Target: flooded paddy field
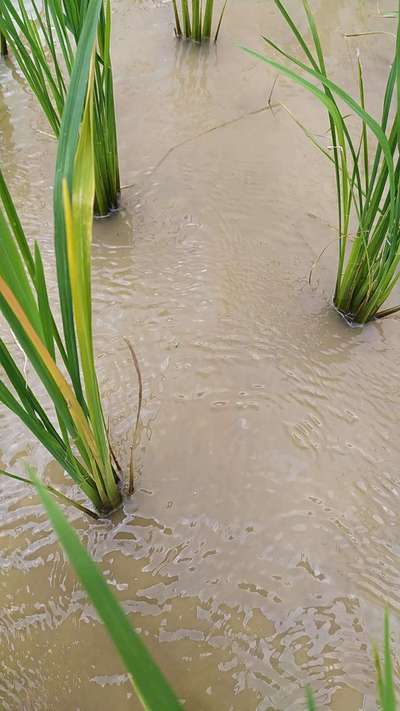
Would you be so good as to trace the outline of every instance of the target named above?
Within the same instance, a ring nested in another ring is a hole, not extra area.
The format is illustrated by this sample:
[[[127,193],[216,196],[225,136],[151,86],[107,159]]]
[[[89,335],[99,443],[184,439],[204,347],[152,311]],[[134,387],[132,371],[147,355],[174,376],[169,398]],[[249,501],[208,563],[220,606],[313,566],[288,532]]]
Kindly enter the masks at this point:
[[[336,208],[332,170],[280,104],[318,135],[327,131],[327,118],[309,95],[283,78],[274,85],[275,72],[240,50],[240,45],[262,50],[262,33],[293,50],[293,41],[269,1],[231,0],[217,46],[201,47],[174,39],[171,3],[146,0],[113,0],[113,57],[122,184],[122,208],[115,217],[95,223],[93,253],[94,319],[99,377],[117,453],[127,468],[137,404],[137,384],[125,338],[133,343],[142,369],[144,395],[139,442],[135,450],[136,492],[112,518],[93,522],[71,509],[68,515],[188,711],[296,711],[304,708],[304,685],[312,685],[320,709],[351,711],[376,709],[372,643],[382,641],[384,606],[390,605],[395,668],[399,654],[400,568],[399,526],[400,500],[398,417],[400,410],[400,329],[397,317],[350,329],[330,306],[336,270]],[[140,708],[122,665],[64,556],[36,495],[21,483],[1,480],[1,518],[0,632],[1,644],[0,707],[33,711]],[[12,61],[0,63],[0,161],[28,236],[40,242],[52,292],[56,293],[53,254],[51,200],[56,144],[34,99]],[[356,86],[356,50],[361,49],[370,111],[378,111],[394,46],[388,35],[345,38],[344,34],[393,28],[376,14],[376,0],[316,0],[313,5],[332,75],[349,90]],[[0,414],[0,466],[16,471],[30,460],[43,475],[68,488],[60,470],[17,420],[3,409]],[[299,2],[288,3],[305,28]]]

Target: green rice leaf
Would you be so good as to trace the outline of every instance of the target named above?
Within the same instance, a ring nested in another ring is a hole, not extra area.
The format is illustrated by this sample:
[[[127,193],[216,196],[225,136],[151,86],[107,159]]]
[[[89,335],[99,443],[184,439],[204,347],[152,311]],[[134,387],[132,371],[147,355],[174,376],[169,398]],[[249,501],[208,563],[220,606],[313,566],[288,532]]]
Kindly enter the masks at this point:
[[[309,686],[307,686],[306,689],[306,695],[307,711],[316,711],[316,704],[313,692]]]
[[[75,332],[72,298],[69,274],[65,226],[62,180],[66,179],[69,191],[72,191],[73,170],[80,128],[86,96],[91,59],[97,31],[97,27],[101,5],[101,0],[90,0],[81,33],[71,77],[69,90],[63,113],[57,156],[54,191],[55,250],[56,252],[57,276],[65,339],[69,368],[76,395],[80,403],[84,408],[84,400],[80,376],[80,371]]]
[[[92,63],[84,113],[81,125],[74,165],[72,203],[70,198],[66,178],[63,183],[63,198],[69,274],[74,316],[79,347],[80,358],[85,387],[86,401],[97,449],[97,458],[102,474],[102,478],[107,495],[113,507],[117,506],[120,500],[120,494],[118,490],[111,465],[110,451],[105,426],[96,372],[93,345],[91,303],[91,251],[94,187],[93,112],[93,90],[94,64]]]
[[[395,711],[396,706],[393,677],[393,669],[391,657],[390,642],[390,636],[389,623],[388,610],[385,608],[384,627],[384,711]]]
[[[66,504],[70,505],[94,519],[96,520],[99,518],[97,514],[79,503],[71,499],[67,496],[61,492],[50,485],[42,485],[49,493],[57,498],[62,502]],[[0,469],[0,475],[30,485],[34,485],[31,479],[28,479],[19,475],[13,474]]]
[[[36,488],[51,522],[76,574],[84,587],[106,628],[131,677],[133,685],[144,709],[151,711],[179,711],[182,707],[160,670],[153,660],[145,646],[134,630],[116,598],[105,581],[99,569],[81,544],[77,535],[71,527],[51,496],[37,477],[34,470],[30,467],[29,474]]]

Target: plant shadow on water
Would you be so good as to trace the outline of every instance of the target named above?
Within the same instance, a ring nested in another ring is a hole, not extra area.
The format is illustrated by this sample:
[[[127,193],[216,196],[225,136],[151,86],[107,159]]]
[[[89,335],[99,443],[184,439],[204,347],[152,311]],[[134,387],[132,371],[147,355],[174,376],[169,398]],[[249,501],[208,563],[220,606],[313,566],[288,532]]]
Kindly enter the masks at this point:
[[[209,46],[199,45],[183,41],[176,43],[175,52],[175,65],[174,74],[176,79],[177,85],[176,99],[183,108],[188,99],[201,102],[210,97],[210,92],[208,86],[208,79],[209,73],[213,71],[218,61],[218,48],[214,45]]]

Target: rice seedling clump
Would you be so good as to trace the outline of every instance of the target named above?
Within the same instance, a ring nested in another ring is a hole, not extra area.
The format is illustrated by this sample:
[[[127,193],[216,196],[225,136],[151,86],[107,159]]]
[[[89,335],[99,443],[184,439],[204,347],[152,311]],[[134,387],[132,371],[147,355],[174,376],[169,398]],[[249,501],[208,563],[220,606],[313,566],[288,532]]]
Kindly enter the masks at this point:
[[[179,0],[172,0],[174,13],[175,25],[175,33],[178,38],[184,37],[200,43],[204,40],[210,40],[212,33],[212,29],[214,9],[214,0],[205,0],[204,6],[201,0],[192,0],[191,5],[191,11],[189,8],[189,0],[181,0],[180,12],[178,8]],[[224,0],[217,24],[214,36],[215,43],[218,38],[227,3],[227,0]]]
[[[358,97],[354,98],[328,76],[323,50],[315,21],[307,0],[302,0],[311,40],[302,34],[283,2],[274,0],[275,4],[291,31],[305,59],[290,54],[268,38],[264,38],[267,45],[288,61],[287,66],[261,53],[246,49],[249,53],[263,61],[313,95],[327,109],[330,129],[330,147],[324,147],[313,140],[332,163],[334,169],[338,210],[338,267],[333,301],[336,308],[348,322],[362,324],[374,318],[381,318],[397,311],[400,307],[382,308],[399,280],[400,244],[400,161],[399,150],[400,132],[399,109],[400,83],[400,17],[399,13],[393,64],[389,66],[381,114],[377,119],[366,110],[366,89],[361,62],[358,57]],[[359,137],[355,139],[349,129],[349,110],[360,122]]]
[[[1,0],[0,29],[2,42],[8,43],[13,55],[43,110],[54,134],[58,139],[71,74],[77,49],[90,3],[90,0],[44,0],[41,7],[33,0],[31,13],[23,0]],[[97,26],[97,47],[94,59],[94,106],[93,117],[95,172],[95,214],[105,216],[119,208],[120,186],[117,139],[110,49],[111,35],[111,0],[103,0]]]

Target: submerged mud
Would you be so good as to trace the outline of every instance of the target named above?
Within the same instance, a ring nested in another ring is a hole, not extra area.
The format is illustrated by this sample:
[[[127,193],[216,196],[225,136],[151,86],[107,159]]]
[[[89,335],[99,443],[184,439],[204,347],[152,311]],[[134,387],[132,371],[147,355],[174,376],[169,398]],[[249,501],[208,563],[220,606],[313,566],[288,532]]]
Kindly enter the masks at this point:
[[[316,134],[327,129],[325,114],[298,88],[280,79],[270,97],[275,74],[239,50],[239,44],[262,49],[261,34],[266,33],[293,49],[289,35],[269,3],[236,0],[227,11],[218,45],[204,49],[174,40],[170,3],[114,0],[114,62],[123,190],[120,213],[95,225],[93,273],[96,341],[99,375],[116,450],[126,468],[138,401],[135,375],[124,337],[132,342],[141,365],[145,388],[140,441],[135,451],[136,493],[112,519],[92,523],[71,509],[68,514],[188,710],[232,711],[302,709],[306,682],[314,687],[319,708],[351,711],[376,709],[371,643],[382,639],[384,604],[391,605],[394,657],[398,656],[400,559],[398,524],[400,509],[398,414],[400,410],[398,318],[375,322],[362,329],[349,329],[330,306],[336,266],[335,195],[330,168],[279,104],[283,103]],[[138,708],[127,676],[63,556],[35,495],[21,484],[4,480],[1,484],[1,708],[46,711],[52,709]],[[51,191],[55,145],[34,99],[11,62],[0,64],[0,146],[2,166],[28,235],[41,242],[52,294],[56,295],[51,232]],[[332,74],[349,88],[356,87],[355,52],[362,49],[370,110],[378,108],[393,49],[387,36],[344,39],[344,33],[386,28],[373,0],[319,2],[313,3]],[[43,475],[74,493],[56,466],[12,416],[2,410],[0,466],[19,472],[28,459]],[[297,3],[289,2],[303,24]],[[312,287],[307,282],[313,263]]]

